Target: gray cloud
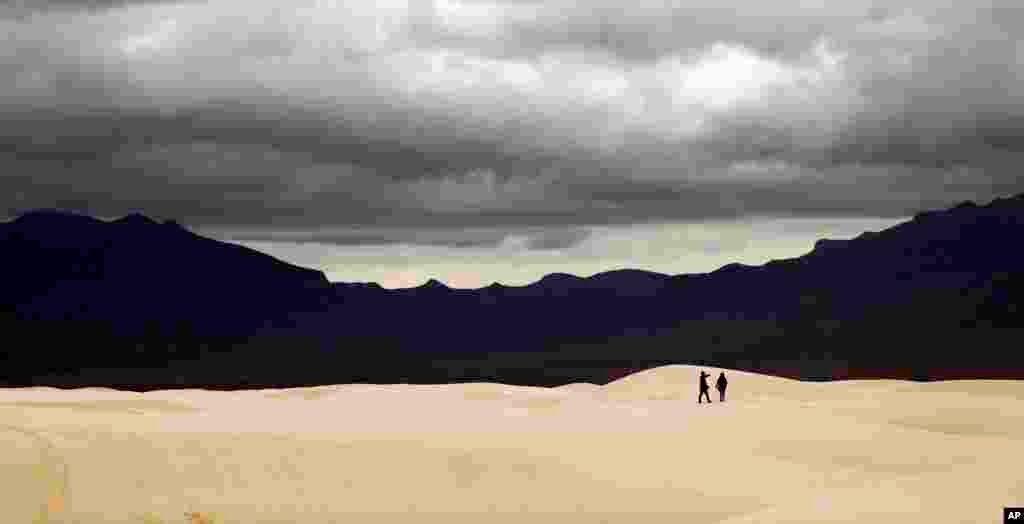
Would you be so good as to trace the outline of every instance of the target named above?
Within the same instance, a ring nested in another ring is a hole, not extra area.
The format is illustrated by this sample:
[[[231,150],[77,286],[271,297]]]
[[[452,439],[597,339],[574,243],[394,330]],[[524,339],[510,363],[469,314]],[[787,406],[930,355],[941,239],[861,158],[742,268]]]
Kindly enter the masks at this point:
[[[585,241],[590,235],[589,231],[578,229],[567,229],[565,230],[558,230],[544,233],[531,237],[527,241],[527,248],[534,250],[557,250],[571,248]]]
[[[478,51],[482,49],[498,56],[532,56],[553,49],[582,49],[629,61],[650,61],[669,54],[694,52],[716,42],[737,42],[770,56],[796,57],[817,40],[853,23],[885,17],[887,10],[875,6],[873,2],[846,2],[842,6],[765,5],[733,0],[710,2],[671,3],[654,0],[643,0],[626,3],[600,0],[585,2],[556,0],[552,1],[474,1],[453,3],[464,6],[465,18],[487,14],[491,22],[484,29],[460,22],[459,9],[453,9],[450,2],[436,3],[432,9],[421,9],[418,35],[423,44],[462,46]]]
[[[343,246],[383,246],[397,244],[459,248],[494,248],[502,244],[509,235],[508,231],[495,230],[469,231],[464,230],[440,231],[422,231],[405,229],[393,230],[378,230],[367,231],[334,231],[320,232],[298,231],[260,231],[243,233],[211,231],[211,234],[233,241],[246,242],[271,242],[305,244],[310,243]]]
[[[10,16],[20,16],[57,11],[94,11],[126,6],[134,4],[167,3],[174,0],[13,0],[0,7],[0,14]]]
[[[447,228],[422,229],[416,228],[386,228],[372,227],[346,230],[326,229],[318,231],[300,230],[269,230],[237,231],[210,229],[203,232],[224,239],[237,242],[271,242],[281,244],[323,244],[337,246],[388,246],[395,245],[426,246],[462,249],[492,249],[501,248],[515,252],[526,250],[547,251],[566,249],[579,245],[590,237],[590,231],[579,228],[556,227],[543,227],[469,229]]]
[[[59,206],[108,216],[134,209],[196,225],[311,227],[321,225],[386,225],[405,228],[554,227],[527,244],[542,248],[583,241],[577,231],[590,225],[771,215],[844,216],[903,216],[919,208],[1024,191],[1017,168],[1024,150],[1024,77],[1020,73],[1024,14],[1006,1],[944,7],[928,2],[855,2],[818,8],[750,5],[744,2],[663,3],[488,1],[405,2],[298,2],[287,7],[269,2],[39,2],[32,18],[0,10],[0,30],[9,36],[0,53],[0,209]],[[437,245],[498,246],[506,237],[449,237],[417,240]],[[417,239],[355,235],[320,240],[342,245]]]

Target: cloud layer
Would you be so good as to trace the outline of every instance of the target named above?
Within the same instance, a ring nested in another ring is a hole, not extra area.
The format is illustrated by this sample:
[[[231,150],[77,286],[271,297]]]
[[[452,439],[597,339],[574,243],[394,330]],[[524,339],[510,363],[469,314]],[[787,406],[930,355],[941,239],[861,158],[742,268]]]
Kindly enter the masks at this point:
[[[14,3],[0,9],[0,118],[0,198],[8,212],[51,205],[108,216],[137,210],[199,226],[233,226],[267,230],[379,225],[397,228],[547,228],[527,245],[536,249],[573,245],[587,226],[776,215],[894,217],[968,198],[984,199],[1024,190],[1018,169],[1024,144],[1024,11],[1007,2],[977,2],[939,8],[934,2],[794,1],[784,6],[734,0],[682,3],[641,0],[627,3],[511,0],[301,0],[285,4],[260,0],[170,1],[58,1]],[[477,246],[477,236],[445,235],[444,245]]]

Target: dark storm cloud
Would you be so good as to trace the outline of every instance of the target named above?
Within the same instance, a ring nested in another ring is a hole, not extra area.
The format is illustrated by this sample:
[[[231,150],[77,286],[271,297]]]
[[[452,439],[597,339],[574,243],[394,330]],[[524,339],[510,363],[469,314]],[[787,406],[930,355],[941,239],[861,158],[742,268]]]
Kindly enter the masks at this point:
[[[233,241],[245,242],[312,243],[345,246],[382,246],[398,244],[424,246],[477,249],[482,248],[496,248],[506,244],[511,247],[519,245],[528,250],[546,251],[565,249],[577,246],[590,237],[590,232],[584,229],[574,228],[547,227],[520,229],[515,228],[483,229],[427,229],[395,228],[390,229],[372,228],[367,230],[281,231],[252,231],[246,232],[209,230],[210,234]]]
[[[404,2],[298,2],[285,8],[275,2],[224,0],[213,2],[32,2],[40,16],[14,20],[0,12],[0,30],[9,37],[0,52],[0,209],[60,206],[107,216],[138,209],[195,225],[295,226],[373,224],[413,227],[555,227],[526,243],[541,248],[573,245],[585,225],[766,215],[899,215],[924,207],[1024,190],[1018,168],[1024,153],[1024,77],[1021,72],[1024,12],[1005,2],[940,7],[926,2],[765,5],[734,1],[677,3],[653,2],[488,1]],[[497,246],[506,239],[465,234],[441,237],[309,236],[307,240],[353,244],[413,241],[449,246]]]
[[[292,232],[273,231],[242,233],[229,232],[219,234],[221,237],[235,241],[264,242],[313,243],[343,246],[379,246],[397,244],[450,247],[455,248],[492,248],[501,245],[510,233],[503,231],[451,231],[429,232],[405,230],[377,231],[369,232],[351,231],[329,232],[310,232],[306,231]]]
[[[19,159],[91,160],[106,157],[118,152],[189,143],[212,143],[227,146],[262,146],[268,149],[303,155],[318,163],[340,162],[374,168],[387,176],[410,178],[426,173],[445,173],[473,168],[482,164],[515,160],[504,159],[501,145],[475,137],[447,121],[427,115],[404,115],[384,108],[375,115],[377,121],[372,127],[362,122],[328,118],[301,108],[291,108],[256,99],[245,104],[230,100],[207,103],[163,116],[158,111],[112,109],[88,112],[52,110],[12,111],[7,113],[6,124],[0,132],[0,150],[11,152]],[[541,156],[523,163],[538,165],[548,160]],[[438,135],[417,140],[424,134]]]

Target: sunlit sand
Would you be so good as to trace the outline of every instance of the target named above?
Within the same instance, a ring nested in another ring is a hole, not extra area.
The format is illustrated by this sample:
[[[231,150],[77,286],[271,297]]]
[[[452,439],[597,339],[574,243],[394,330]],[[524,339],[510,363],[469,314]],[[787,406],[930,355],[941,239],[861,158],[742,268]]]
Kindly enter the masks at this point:
[[[697,366],[668,366],[638,373],[604,386],[579,383],[550,389],[478,383],[447,385],[341,385],[290,389],[223,392],[184,390],[136,393],[100,388],[65,390],[49,388],[0,389],[0,522],[103,523],[454,523],[465,522],[640,523],[997,522],[1002,507],[1024,504],[1024,470],[1018,460],[1024,445],[1024,381],[958,381],[931,383],[892,381],[803,382],[726,370],[730,383],[727,402],[697,405]]]

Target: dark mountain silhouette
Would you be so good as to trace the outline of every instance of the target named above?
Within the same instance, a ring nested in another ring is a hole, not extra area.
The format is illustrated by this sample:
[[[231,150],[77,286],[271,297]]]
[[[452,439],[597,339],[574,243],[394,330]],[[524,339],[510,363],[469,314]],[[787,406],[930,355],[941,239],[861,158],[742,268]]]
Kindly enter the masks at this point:
[[[745,369],[810,379],[881,377],[925,379],[983,377],[1024,378],[1024,357],[1018,349],[1024,258],[1024,194],[982,205],[966,202],[946,210],[921,212],[905,223],[847,240],[820,239],[806,255],[755,266],[730,264],[710,273],[671,276],[637,269],[609,271],[585,278],[556,272],[526,286],[491,285],[478,289],[452,289],[435,279],[415,288],[389,290],[372,283],[329,283],[320,272],[293,266],[247,248],[200,237],[179,225],[134,215],[110,222],[54,211],[31,212],[0,226],[2,301],[7,333],[35,341],[31,346],[8,344],[0,355],[0,379],[12,384],[101,385],[142,388],[183,384],[208,387],[277,386],[346,382],[434,382],[480,380],[549,385],[582,380],[602,382],[636,369],[677,362]]]
[[[294,266],[248,248],[201,237],[173,222],[158,223],[137,213],[109,222],[58,211],[44,210],[24,214],[12,222],[0,224],[0,245],[4,254],[0,262],[0,278],[4,290],[0,303],[24,319],[106,319],[128,333],[141,330],[144,321],[163,322],[173,319],[192,319],[214,331],[251,325],[268,311],[260,305],[268,295],[294,305],[291,297],[299,298],[307,290],[329,290],[329,283],[321,272]]]

